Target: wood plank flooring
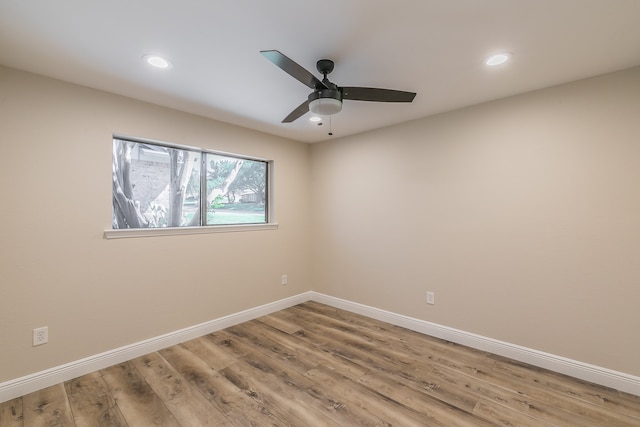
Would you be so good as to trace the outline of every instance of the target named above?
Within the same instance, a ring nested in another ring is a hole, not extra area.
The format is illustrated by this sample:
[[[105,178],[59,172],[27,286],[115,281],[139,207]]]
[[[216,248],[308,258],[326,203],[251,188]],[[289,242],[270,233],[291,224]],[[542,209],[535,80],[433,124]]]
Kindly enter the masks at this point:
[[[165,426],[188,427],[213,426],[555,426],[640,426],[640,398],[493,355],[430,337],[382,322],[313,302],[309,302],[47,388],[0,404],[0,427],[79,426]]]

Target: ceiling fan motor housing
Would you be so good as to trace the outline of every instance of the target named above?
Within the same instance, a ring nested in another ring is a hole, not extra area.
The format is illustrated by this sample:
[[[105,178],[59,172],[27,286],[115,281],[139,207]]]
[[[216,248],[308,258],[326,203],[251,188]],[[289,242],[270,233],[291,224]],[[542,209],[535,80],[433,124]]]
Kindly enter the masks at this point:
[[[309,110],[316,114],[323,115],[331,115],[340,112],[342,108],[342,91],[338,88],[334,89],[323,89],[312,92],[308,97]]]

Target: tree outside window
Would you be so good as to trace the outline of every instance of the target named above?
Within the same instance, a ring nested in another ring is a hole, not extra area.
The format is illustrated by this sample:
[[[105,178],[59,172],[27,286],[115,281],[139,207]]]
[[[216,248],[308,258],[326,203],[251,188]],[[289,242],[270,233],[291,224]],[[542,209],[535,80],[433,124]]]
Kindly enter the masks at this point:
[[[267,223],[267,162],[245,158],[206,152],[201,150],[180,148],[113,138],[113,229],[135,228],[186,227],[195,226]],[[206,193],[202,194],[203,187]]]

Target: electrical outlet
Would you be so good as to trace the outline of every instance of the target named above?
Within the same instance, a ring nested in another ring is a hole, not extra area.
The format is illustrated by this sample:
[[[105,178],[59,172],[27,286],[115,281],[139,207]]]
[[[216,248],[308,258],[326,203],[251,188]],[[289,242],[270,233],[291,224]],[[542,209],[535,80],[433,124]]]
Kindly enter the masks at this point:
[[[286,274],[283,274],[281,278],[281,285],[287,285],[288,281],[288,278]]]
[[[427,304],[435,305],[435,293],[431,291],[427,291]]]
[[[48,341],[48,327],[44,326],[46,327],[42,327],[33,329],[33,346],[37,346],[39,345],[46,344]]]

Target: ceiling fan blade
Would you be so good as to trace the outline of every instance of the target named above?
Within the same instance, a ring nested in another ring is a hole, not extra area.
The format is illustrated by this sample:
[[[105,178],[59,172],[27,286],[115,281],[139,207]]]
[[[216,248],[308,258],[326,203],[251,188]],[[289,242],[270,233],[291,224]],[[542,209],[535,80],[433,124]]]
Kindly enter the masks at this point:
[[[363,101],[386,102],[412,102],[417,93],[385,89],[361,87],[343,87],[343,99]]]
[[[286,117],[282,120],[282,123],[290,123],[294,121],[305,114],[309,111],[308,101],[306,100],[295,109]]]
[[[277,50],[268,50],[259,52],[273,63],[287,73],[305,85],[312,89],[326,89],[327,87],[323,82],[301,66]]]

